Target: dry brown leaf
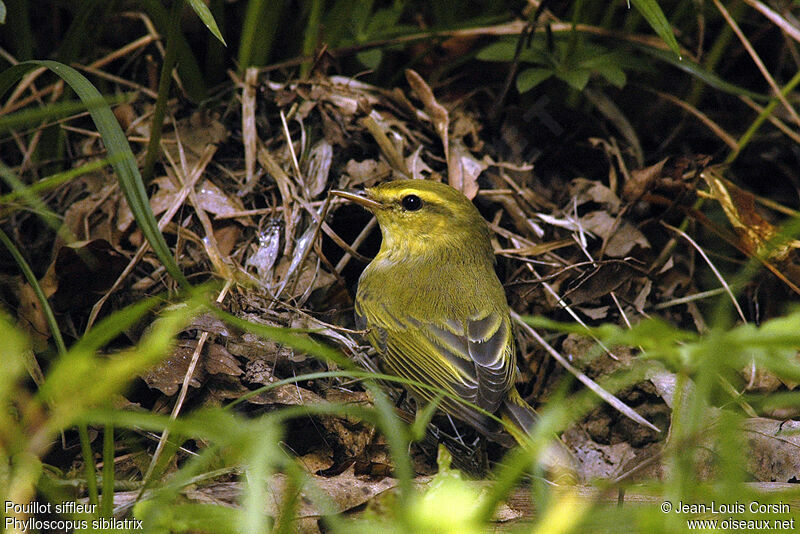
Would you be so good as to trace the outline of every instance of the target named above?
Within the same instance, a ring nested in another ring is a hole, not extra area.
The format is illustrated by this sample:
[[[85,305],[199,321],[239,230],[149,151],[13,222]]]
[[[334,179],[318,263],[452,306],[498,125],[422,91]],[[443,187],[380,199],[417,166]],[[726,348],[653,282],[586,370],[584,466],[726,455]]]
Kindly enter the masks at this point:
[[[395,487],[397,483],[396,479],[386,477],[378,480],[356,476],[351,468],[334,477],[324,477],[310,474],[311,481],[328,499],[334,506],[336,512],[342,513],[362,505],[382,493]],[[242,484],[238,482],[211,485],[200,488],[189,488],[185,494],[190,500],[205,503],[237,505],[240,501],[242,492]],[[264,503],[266,513],[273,517],[280,512],[281,503],[285,502],[285,494],[286,490],[297,491],[291,484],[287,484],[287,477],[282,474],[274,474],[266,484],[269,494]],[[315,506],[310,494],[300,490],[299,506],[297,518],[321,517],[322,511]]]
[[[390,176],[392,171],[390,166],[384,160],[372,160],[370,159],[359,162],[351,159],[346,163],[345,170],[346,175],[349,179],[346,184],[340,184],[344,187],[361,186],[369,187],[382,177],[386,177]]]
[[[625,442],[610,444],[601,444],[593,440],[585,430],[577,426],[573,426],[566,430],[561,438],[571,451],[578,464],[578,472],[581,480],[605,479],[612,478],[621,473],[623,465],[628,463],[636,457],[636,452],[630,444]]]
[[[254,184],[257,143],[257,129],[255,116],[257,103],[256,98],[258,82],[258,69],[255,67],[248,67],[245,73],[245,79],[242,88],[242,142],[244,150],[245,160],[245,187],[250,189]]]
[[[162,145],[173,161],[182,162],[181,151],[187,164],[187,170],[194,168],[208,145],[216,145],[224,142],[229,137],[229,130],[219,121],[217,116],[203,109],[193,113],[189,118],[178,120],[177,131],[166,131],[162,137]]]
[[[245,265],[254,268],[260,280],[270,286],[273,279],[273,274],[272,269],[280,253],[280,223],[276,220],[270,220],[266,224],[263,230],[258,233],[258,242],[255,251],[248,256]]]
[[[450,144],[449,171],[448,180],[450,185],[464,194],[467,198],[472,199],[477,195],[479,189],[478,184],[478,176],[489,166],[485,162],[477,160],[467,149],[461,139],[453,139]]]
[[[770,482],[797,482],[800,478],[800,421],[785,421],[762,418],[752,418],[744,421],[743,427],[748,443],[748,453],[742,456],[747,459],[747,469],[756,480]]]
[[[118,246],[120,235],[115,230],[111,222],[115,218],[117,211],[127,208],[127,204],[120,194],[116,184],[107,184],[103,188],[76,202],[71,203],[67,208],[64,217],[64,225],[75,236],[82,240],[103,239]]]
[[[209,343],[206,347],[206,355],[203,361],[204,367],[209,374],[224,374],[232,376],[239,376],[243,374],[238,362],[227,350],[224,346],[216,343]]]
[[[249,360],[262,360],[274,364],[281,364],[287,361],[291,350],[281,346],[272,341],[266,340],[254,334],[246,332],[239,336],[235,336],[228,338],[226,347],[233,355],[243,357]],[[273,323],[266,323],[272,326],[280,326]]]
[[[650,244],[645,236],[632,224],[624,220],[620,220],[603,211],[593,211],[580,218],[580,222],[582,227],[606,241],[604,251],[607,256],[619,258],[627,256],[637,245],[643,248],[649,248]]]
[[[200,182],[197,188],[196,193],[199,204],[199,208],[216,215],[229,215],[243,211],[244,207],[239,199],[228,194],[223,191],[215,184],[209,178]]]
[[[417,72],[411,69],[405,69],[405,75],[411,89],[423,104],[437,134],[442,141],[443,151],[447,160],[448,176],[452,185],[466,194],[471,186],[461,183],[458,158],[459,154],[452,153],[451,141],[449,133],[450,124],[449,111],[437,101],[430,87]],[[468,189],[456,187],[457,184]]]
[[[158,389],[167,396],[175,395],[183,382],[197,344],[196,340],[180,340],[174,348],[171,355],[156,366],[141,374],[140,376],[150,388]],[[190,387],[199,388],[205,373],[202,365],[198,365],[189,383]]]
[[[236,245],[238,243],[242,233],[242,228],[236,224],[222,224],[222,225],[214,227],[214,238],[217,244],[218,250],[223,257],[228,257],[231,253]]]
[[[423,146],[420,144],[414,152],[405,159],[406,165],[413,179],[424,179],[434,171],[426,164],[422,157]]]
[[[76,242],[59,248],[54,259],[44,277],[47,291],[52,292],[50,296],[53,309],[58,312],[76,311],[92,305],[112,286],[127,264],[127,259],[116,251],[108,241],[101,239]]]
[[[449,113],[436,99],[430,87],[417,72],[411,69],[405,69],[405,75],[411,89],[423,104],[434,126],[436,132],[442,141],[445,154],[449,153]]]
[[[628,201],[633,201],[641,197],[646,192],[652,189],[654,185],[662,175],[664,166],[669,158],[665,158],[655,164],[642,169],[632,170],[630,173],[630,179],[625,182],[622,191],[622,197]]]
[[[308,256],[304,267],[300,273],[299,277],[295,283],[289,281],[288,287],[294,287],[294,291],[291,297],[299,297],[311,291],[321,288],[328,287],[336,281],[335,276],[326,271],[316,267],[317,257],[312,251]],[[283,280],[290,268],[292,261],[285,257],[282,257],[275,269],[275,277]],[[291,276],[297,276],[296,272]]]
[[[331,468],[334,464],[333,452],[330,448],[326,447],[325,448],[313,451],[298,458],[297,461],[307,472],[314,474]]]
[[[322,193],[328,185],[329,175],[333,157],[333,146],[323,138],[312,147],[308,160],[308,166],[304,177],[309,193],[312,198],[316,197]]]
[[[295,384],[287,384],[270,389],[248,399],[248,402],[259,405],[276,405],[291,406],[314,405],[324,404],[325,400],[320,396],[310,390],[300,387]]]
[[[571,180],[568,189],[570,197],[574,199],[574,205],[580,206],[588,202],[593,202],[601,205],[611,213],[616,214],[621,206],[621,201],[611,189],[599,182],[580,177]]]

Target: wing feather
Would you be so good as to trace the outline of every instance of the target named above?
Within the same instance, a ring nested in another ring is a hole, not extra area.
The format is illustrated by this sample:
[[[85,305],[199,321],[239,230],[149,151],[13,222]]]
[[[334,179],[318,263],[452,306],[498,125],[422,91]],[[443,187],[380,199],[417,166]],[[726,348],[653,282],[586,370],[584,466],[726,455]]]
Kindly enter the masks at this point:
[[[495,312],[460,322],[450,319],[437,324],[415,318],[399,318],[388,312],[382,304],[361,296],[356,305],[357,325],[367,327],[369,342],[383,353],[385,363],[389,370],[399,376],[443,389],[492,413],[498,410],[507,392],[513,385],[515,371],[513,338],[508,316]],[[465,405],[445,399],[441,407],[453,415],[470,423],[479,428],[486,428],[485,416]],[[430,401],[436,394],[426,389],[411,387],[412,393],[423,400]]]

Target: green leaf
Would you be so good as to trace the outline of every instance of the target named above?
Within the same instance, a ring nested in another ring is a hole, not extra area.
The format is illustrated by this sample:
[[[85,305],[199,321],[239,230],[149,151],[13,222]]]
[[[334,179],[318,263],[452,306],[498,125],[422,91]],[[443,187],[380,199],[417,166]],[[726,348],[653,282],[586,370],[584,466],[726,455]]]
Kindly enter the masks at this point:
[[[760,94],[728,82],[724,80],[712,72],[708,71],[698,64],[685,58],[679,58],[668,52],[650,47],[638,45],[639,48],[646,53],[660,60],[668,63],[678,68],[713,87],[727,93],[740,96],[746,96],[760,102],[768,102],[771,97]]]
[[[580,66],[588,69],[599,74],[615,86],[621,88],[625,85],[627,78],[625,73],[619,65],[627,65],[627,61],[623,54],[614,52],[605,53],[588,58],[580,62]]]
[[[608,82],[617,87],[621,88],[625,86],[627,79],[625,72],[615,65],[604,65],[595,69],[597,73],[604,77]]]
[[[556,76],[560,79],[564,81],[573,88],[581,92],[585,87],[590,79],[591,71],[587,69],[579,68],[573,68],[571,69],[563,69],[556,73]]]
[[[187,0],[189,4],[198,16],[215,37],[224,45],[227,46],[225,41],[220,32],[216,22],[211,12],[206,3],[201,0]]]
[[[370,69],[373,70],[377,69],[382,59],[383,55],[382,51],[378,48],[374,48],[374,49],[363,51],[356,54],[356,57],[361,64]]]
[[[2,0],[0,0],[0,24],[5,24],[7,10],[5,4]]]
[[[501,40],[487,46],[478,52],[476,58],[483,61],[502,62],[511,61],[514,56],[516,48],[516,42],[505,40]]]
[[[387,32],[392,33],[397,27],[403,12],[403,4],[398,2],[393,5],[393,6],[378,10],[373,14],[366,27],[366,35],[370,38],[385,36]]]
[[[635,8],[640,12],[655,31],[676,55],[680,57],[680,49],[673,33],[672,29],[663,12],[655,0],[631,0]]]
[[[552,69],[542,68],[528,68],[519,73],[516,79],[516,86],[519,93],[524,93],[532,89],[547,79],[553,76],[554,72]]]
[[[532,46],[523,49],[520,54],[519,59],[521,62],[538,64],[554,67],[556,64],[556,58],[546,49],[536,46]]]
[[[513,60],[516,52],[517,42],[513,40],[504,39],[487,46],[477,53],[477,59],[485,61],[500,62],[508,62]],[[539,46],[532,45],[521,49],[519,56],[519,61],[525,63],[531,63],[549,66],[555,66],[555,62],[551,53]]]
[[[131,148],[118,122],[98,91],[84,76],[71,67],[54,61],[46,60],[32,60],[15,65],[0,73],[0,97],[30,70],[36,67],[46,67],[65,80],[86,105],[108,152],[108,157],[117,175],[117,179],[138,224],[151,247],[169,273],[184,287],[190,286],[174,259],[160,231],[150,206],[148,197]]]

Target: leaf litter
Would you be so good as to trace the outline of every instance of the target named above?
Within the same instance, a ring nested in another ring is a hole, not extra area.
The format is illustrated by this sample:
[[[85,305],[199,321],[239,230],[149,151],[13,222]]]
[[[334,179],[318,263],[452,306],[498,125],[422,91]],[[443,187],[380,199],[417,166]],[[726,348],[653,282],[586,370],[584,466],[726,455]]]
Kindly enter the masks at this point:
[[[786,286],[797,292],[796,242],[773,243],[777,229],[757,210],[755,196],[718,177],[705,158],[668,158],[646,168],[627,169],[610,162],[607,177],[575,177],[559,191],[549,187],[529,161],[524,161],[512,120],[498,125],[506,150],[483,127],[486,110],[471,100],[440,97],[416,71],[405,71],[411,91],[381,89],[352,78],[336,76],[276,82],[251,69],[240,83],[240,105],[219,101],[219,111],[196,111],[167,125],[163,171],[152,183],[150,201],[184,271],[199,280],[225,274],[235,282],[223,306],[237,316],[272,326],[311,328],[373,371],[380,367],[352,329],[352,295],[359,272],[376,249],[379,233],[367,214],[336,202],[322,220],[328,189],[369,187],[384,181],[407,177],[446,181],[477,202],[490,224],[510,305],[518,314],[577,319],[589,325],[660,313],[675,324],[704,324],[694,303],[660,305],[698,293],[693,277],[695,260],[690,249],[670,249],[661,228],[648,222],[671,213],[687,214],[748,256],[757,256]],[[95,172],[64,185],[51,203],[79,243],[53,241],[36,245],[52,248],[53,258],[42,279],[65,331],[76,337],[97,317],[170,287],[155,257],[146,251],[127,204],[109,173]],[[219,405],[285,379],[334,368],[302,354],[203,316],[185,331],[169,358],[140,376],[143,384],[129,400],[166,412],[185,380],[194,352],[201,348],[195,373],[188,382],[190,406]],[[582,479],[617,478],[641,465],[636,477],[663,477],[658,458],[665,444],[675,383],[672,373],[662,370],[615,393],[617,401],[663,431],[658,433],[602,403],[565,431],[562,439],[575,454]],[[345,416],[323,415],[292,423],[284,444],[342,513],[360,507],[395,485],[386,443],[370,425]],[[474,432],[438,415],[427,438],[411,448],[420,482],[436,471],[436,440],[461,453],[453,457],[457,467],[477,475],[502,457],[502,449],[476,441]],[[239,409],[247,413],[323,403],[370,404],[371,398],[356,381],[327,377],[278,386],[248,397]],[[530,335],[518,330],[520,392],[536,406],[545,406],[568,373]],[[601,347],[592,339],[571,334],[557,337],[554,345],[591,382],[636,365],[635,350]],[[744,431],[757,436],[759,453],[746,468],[755,479],[787,481],[796,474],[795,466],[770,463],[796,441],[793,437],[774,439],[776,420],[757,417],[746,422]],[[33,333],[39,347],[47,342],[47,325],[26,281],[17,277],[7,282],[18,297],[18,321]],[[236,502],[237,482],[220,481],[184,492],[187,498],[201,502]],[[770,392],[795,385],[782,382],[763,369],[742,369],[751,389]],[[710,221],[690,206],[697,196],[719,202],[729,225]],[[414,404],[396,388],[387,389],[406,419],[413,420]],[[133,124],[150,106],[136,102],[117,107]],[[595,149],[606,153],[609,162],[620,161],[615,141],[594,140]],[[285,479],[279,473],[272,488],[275,503],[284,501]],[[321,514],[304,500],[298,517],[317,517]],[[92,258],[88,270],[76,259],[80,249]],[[28,214],[12,213],[12,224],[21,224]],[[198,345],[197,332],[208,332],[210,341]],[[132,341],[140,337],[143,327],[126,333]],[[142,462],[129,467],[144,475]],[[709,187],[700,190],[698,177]]]

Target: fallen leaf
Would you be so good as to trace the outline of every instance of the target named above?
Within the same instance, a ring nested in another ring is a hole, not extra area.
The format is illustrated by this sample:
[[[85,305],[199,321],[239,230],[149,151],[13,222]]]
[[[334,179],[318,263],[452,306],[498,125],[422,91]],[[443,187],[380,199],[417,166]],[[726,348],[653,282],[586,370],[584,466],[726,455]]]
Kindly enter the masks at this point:
[[[326,189],[333,157],[333,151],[332,146],[327,140],[323,139],[315,144],[312,148],[308,160],[308,167],[304,176],[309,195],[313,198],[319,195]]]
[[[623,219],[619,220],[604,211],[593,211],[580,218],[580,222],[582,227],[603,239],[605,243],[604,251],[607,256],[620,258],[628,255],[637,245],[643,248],[649,248],[650,244],[645,236],[632,224]]]
[[[204,367],[209,374],[224,374],[232,376],[239,376],[243,374],[238,361],[222,345],[215,343],[210,343],[207,347],[207,353],[203,361]]]
[[[669,158],[665,158],[660,161],[646,168],[633,170],[630,173],[630,179],[626,181],[623,187],[622,194],[623,198],[630,202],[634,201],[642,197],[646,191],[650,191],[662,175],[664,166]]]
[[[469,152],[460,139],[453,139],[450,146],[450,155],[449,159],[450,163],[448,177],[449,185],[462,192],[467,198],[472,199],[477,195],[479,189],[478,184],[478,176],[489,166],[485,163],[477,159]]]
[[[158,389],[167,396],[172,396],[178,391],[183,382],[197,344],[196,340],[180,340],[174,348],[171,355],[156,366],[139,375],[150,388]],[[205,373],[203,367],[198,365],[189,383],[190,387],[199,388]]]
[[[216,215],[230,215],[244,210],[244,207],[239,199],[225,193],[215,184],[209,178],[200,182],[196,191],[199,208]]]
[[[579,206],[589,202],[593,202],[601,205],[608,211],[612,213],[617,213],[621,205],[621,201],[612,190],[598,181],[590,180],[583,178],[576,178],[570,181],[568,188],[570,198],[574,199],[570,205],[570,209],[573,204]]]

